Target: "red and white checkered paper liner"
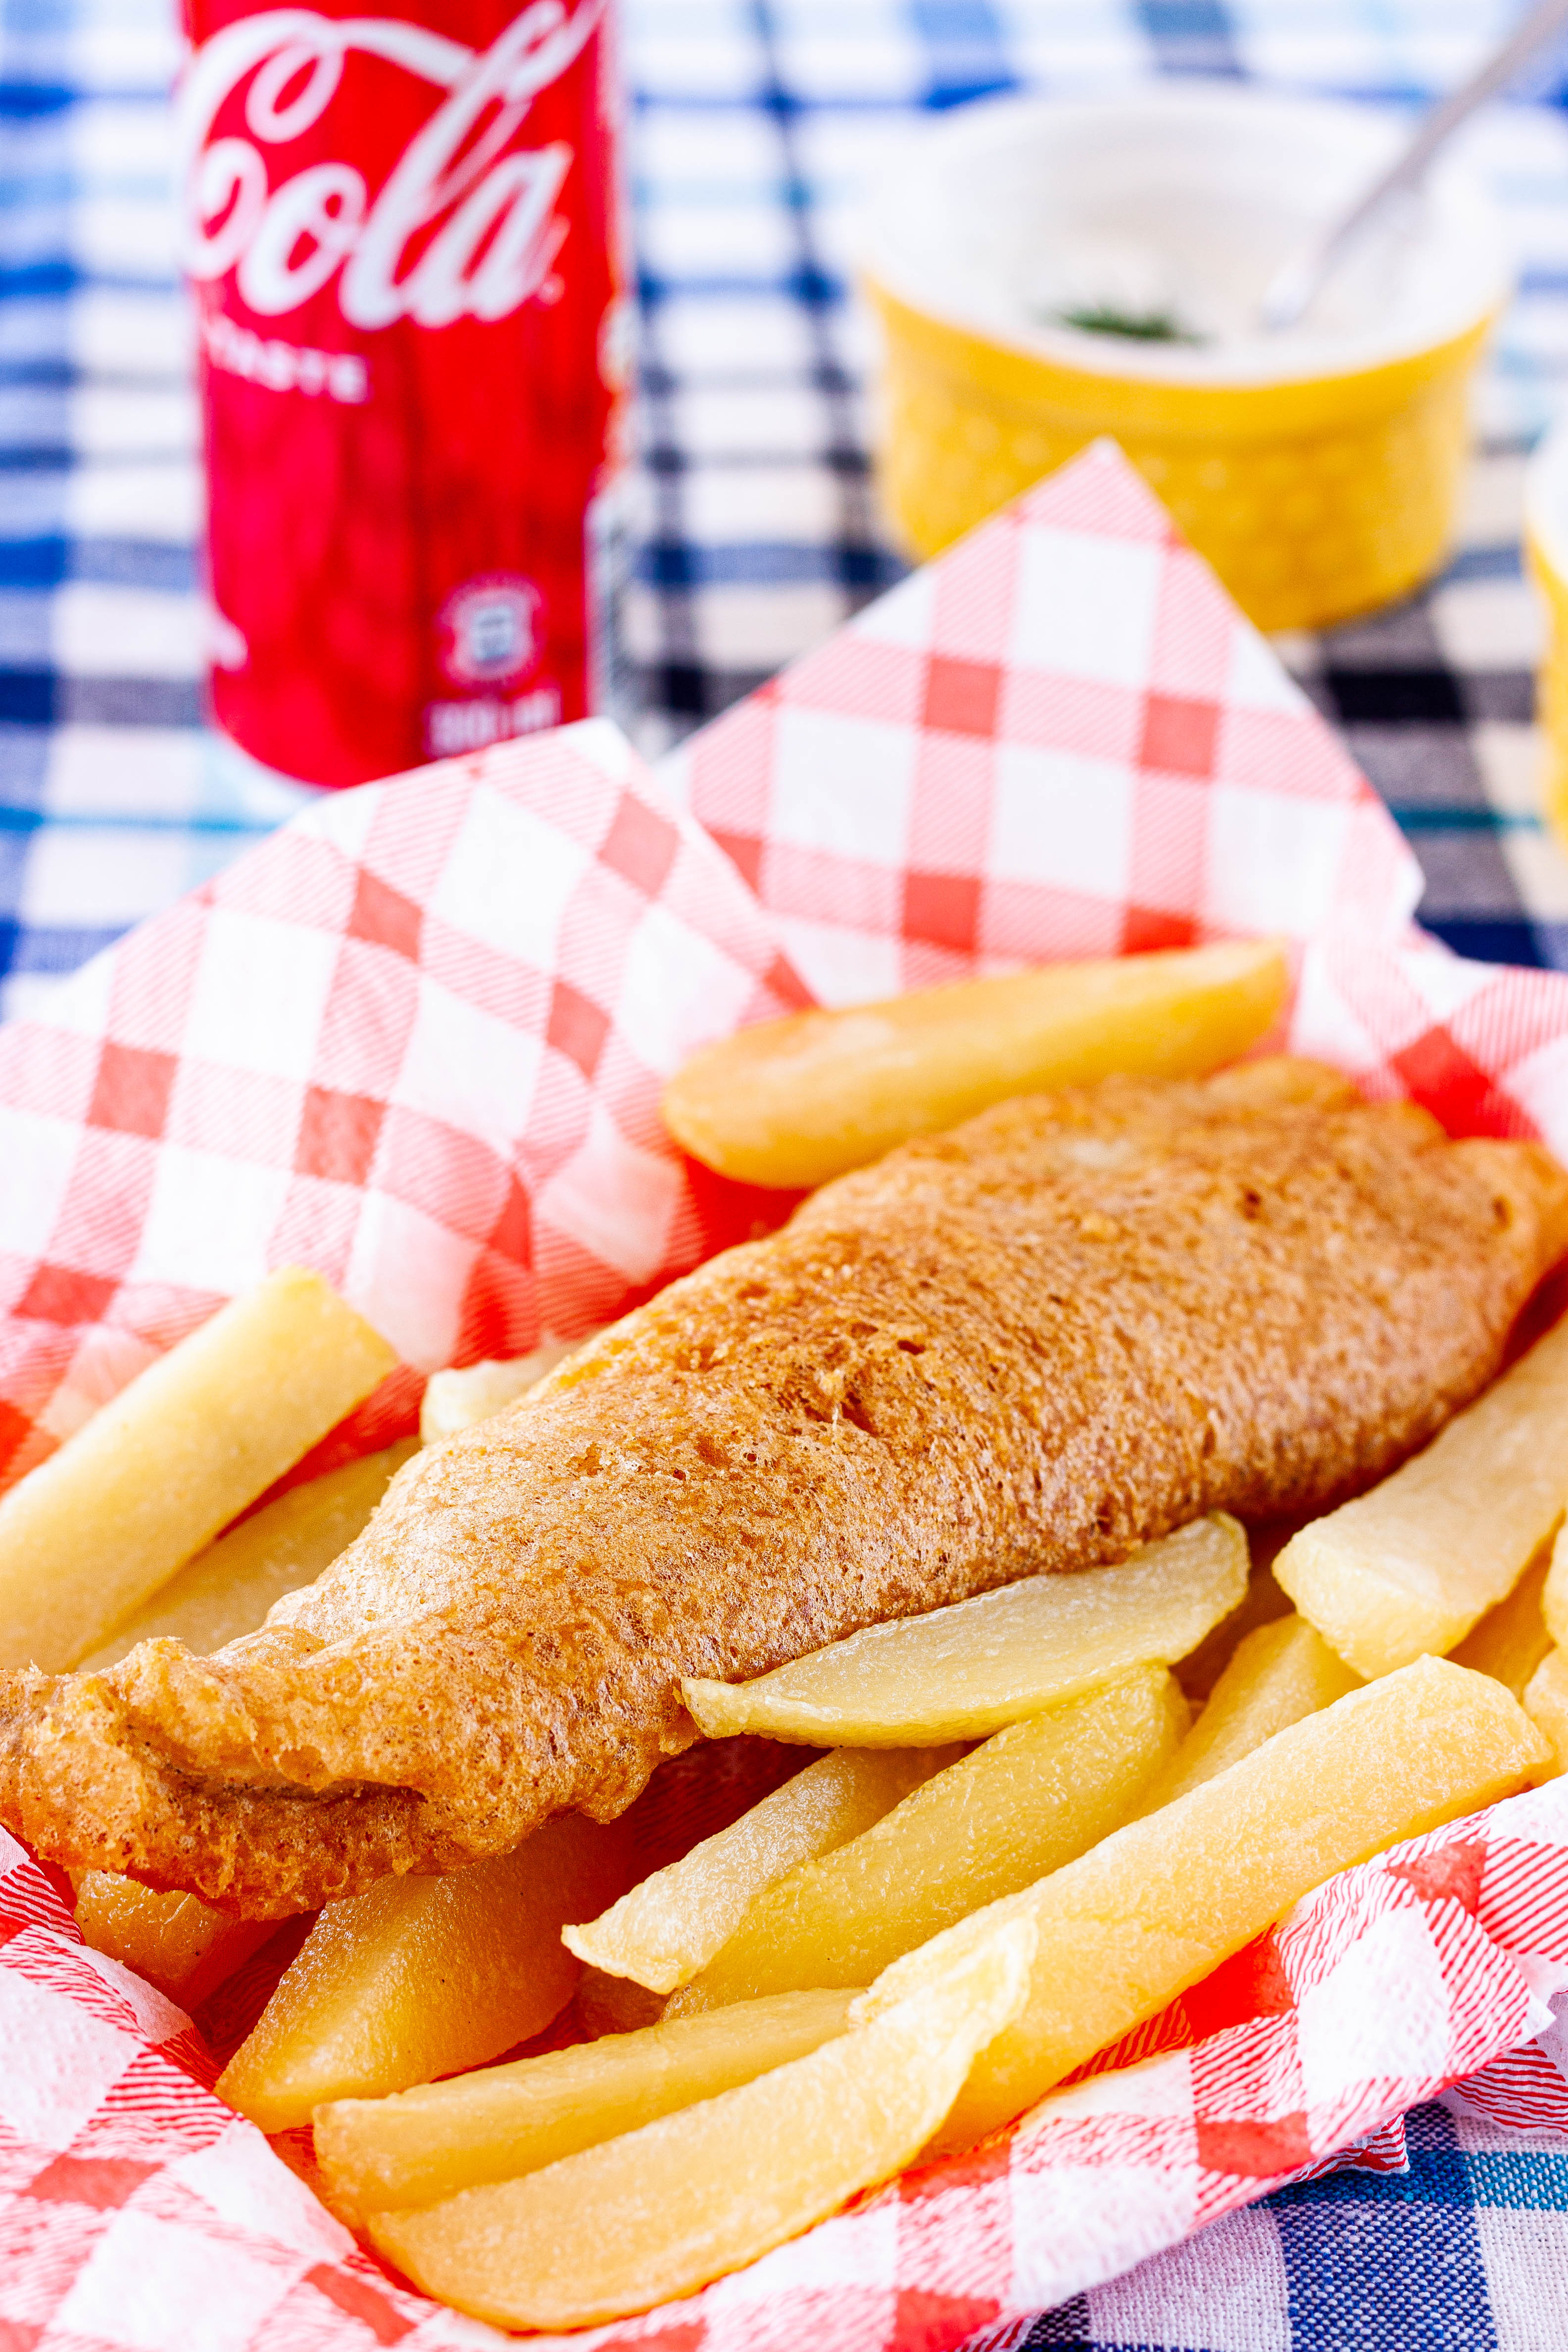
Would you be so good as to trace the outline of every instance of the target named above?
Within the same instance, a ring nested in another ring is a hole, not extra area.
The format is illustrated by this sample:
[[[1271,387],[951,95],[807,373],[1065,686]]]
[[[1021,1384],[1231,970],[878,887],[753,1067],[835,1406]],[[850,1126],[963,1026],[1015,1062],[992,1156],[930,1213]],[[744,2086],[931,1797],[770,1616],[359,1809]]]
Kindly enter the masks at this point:
[[[795,964],[824,1003],[851,1001],[1043,958],[1100,956],[1273,932],[1302,940],[1337,923],[1373,941],[1400,937],[1423,887],[1414,856],[1347,754],[1113,444],[1103,442],[910,578],[663,763],[659,778],[726,850],[776,921]]]
[[[49,1019],[0,1028],[0,1468],[14,1478],[172,1340],[275,1265],[303,1261],[325,1274],[418,1368],[528,1351],[542,1329],[567,1337],[603,1322],[752,1223],[749,1196],[709,1180],[673,1150],[658,1117],[662,1081],[699,1043],[808,1001],[766,917],[716,845],[657,793],[613,728],[594,724],[328,800],[88,966],[62,990]],[[355,1434],[375,1444],[409,1418],[416,1388],[395,1380]]]
[[[420,1371],[600,1323],[768,1214],[766,1204],[683,1160],[658,1122],[661,1084],[697,1045],[768,1013],[1030,960],[1282,932],[1298,955],[1290,1042],[1350,1068],[1372,1092],[1414,1095],[1458,1131],[1541,1133],[1568,1152],[1568,980],[1462,963],[1410,931],[1419,871],[1375,795],[1119,455],[1100,446],[994,520],[700,737],[655,780],[596,722],[327,801],[77,976],[44,1019],[0,1030],[0,1458],[15,1478],[161,1349],[272,1265],[314,1264],[395,1341],[407,1367],[317,1457],[364,1449],[410,1424]],[[1403,2109],[1450,2082],[1496,2121],[1568,2126],[1545,1995],[1568,1980],[1568,1791],[1553,1787],[1331,1883],[1286,1924],[989,2151],[907,2179],[685,2305],[584,2340],[734,2351],[936,2352],[1010,2315],[1061,2300],[1360,2140],[1361,2162],[1398,2162]],[[212,2097],[195,2031],[158,1996],[81,1947],[45,1874],[8,1846],[0,1875],[0,2346],[4,2352],[220,2352],[499,2340],[389,2283],[258,2137]]]
[[[1377,2129],[1457,2078],[1504,2120],[1562,2121],[1568,2100],[1562,2076],[1538,2048],[1499,2061],[1552,2023],[1544,1994],[1568,1982],[1568,1788],[1554,1782],[1338,1877],[1136,2038],[1159,2053],[1053,2094],[1019,2129],[967,2158],[923,2168],[689,2300],[551,2346],[659,2347],[659,2352],[932,2352],[1101,2282],[1361,2138],[1373,2165],[1398,2165],[1399,2136]],[[9,2352],[339,2352],[407,2340],[409,2352],[505,2342],[390,2281],[249,2126],[203,2087],[204,2051],[184,2016],[121,1967],[87,1950],[45,1875],[0,1832],[0,1987],[7,2053],[0,2095],[0,2335]]]

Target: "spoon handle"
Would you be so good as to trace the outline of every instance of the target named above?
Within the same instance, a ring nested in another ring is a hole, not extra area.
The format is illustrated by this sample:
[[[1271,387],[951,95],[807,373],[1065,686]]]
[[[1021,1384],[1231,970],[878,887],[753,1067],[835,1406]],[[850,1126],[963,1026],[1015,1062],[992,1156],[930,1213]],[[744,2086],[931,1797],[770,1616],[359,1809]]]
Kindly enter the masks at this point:
[[[1496,92],[1507,86],[1528,60],[1568,22],[1568,0],[1539,0],[1506,42],[1464,83],[1423,115],[1409,143],[1393,163],[1340,219],[1297,248],[1270,279],[1259,307],[1259,319],[1266,331],[1279,332],[1297,324],[1347,249],[1395,195],[1419,185],[1433,157],[1458,125]]]

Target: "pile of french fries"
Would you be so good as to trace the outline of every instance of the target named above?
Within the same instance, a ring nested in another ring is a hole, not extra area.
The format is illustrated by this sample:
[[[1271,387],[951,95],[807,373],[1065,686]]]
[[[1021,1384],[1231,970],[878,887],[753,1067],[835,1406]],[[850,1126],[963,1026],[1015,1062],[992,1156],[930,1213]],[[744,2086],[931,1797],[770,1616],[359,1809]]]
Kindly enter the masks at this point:
[[[514,2328],[578,2326],[648,2308],[744,2264],[927,2153],[969,2147],[1193,1985],[1333,1874],[1568,1764],[1568,1322],[1549,1333],[1425,1452],[1369,1494],[1270,1546],[1218,1515],[1148,1545],[1122,1566],[1032,1580],[860,1633],[745,1685],[683,1684],[697,1733],[798,1743],[803,1769],[728,1826],[647,1875],[624,1827],[558,1816],[511,1853],[444,1878],[390,1880],[321,1912],[218,2089],[268,2133],[312,2124],[319,2174],[336,2210],[416,2284],[468,2315]],[[106,1666],[152,1633],[207,1652],[260,1625],[274,1601],[321,1572],[364,1523],[415,1441],[258,1501],[392,1370],[393,1350],[315,1276],[275,1275],[160,1360],[0,1501],[0,1663]],[[1257,1043],[1283,1001],[1284,961],[1267,945],[1075,966],[752,1031],[700,1058],[671,1091],[670,1125],[715,1165],[754,1182],[810,1183],[1007,1094],[1124,1070],[1202,1073]],[[83,1936],[193,2008],[271,1930],[97,1873],[78,1890]],[[523,1396],[571,1344],[552,1341],[531,1359],[436,1374],[425,1395],[423,1439],[439,1441]],[[563,2047],[507,2058],[552,2025]]]

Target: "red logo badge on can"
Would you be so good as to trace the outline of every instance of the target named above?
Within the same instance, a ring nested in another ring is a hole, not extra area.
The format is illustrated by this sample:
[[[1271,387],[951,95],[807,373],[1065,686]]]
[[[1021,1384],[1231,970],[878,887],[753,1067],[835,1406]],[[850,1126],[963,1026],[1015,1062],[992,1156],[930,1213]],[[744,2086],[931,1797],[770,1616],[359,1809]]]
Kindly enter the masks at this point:
[[[441,659],[444,675],[457,686],[501,688],[520,680],[538,659],[544,602],[535,583],[519,575],[496,572],[468,581],[447,599],[437,618],[443,636]]]

